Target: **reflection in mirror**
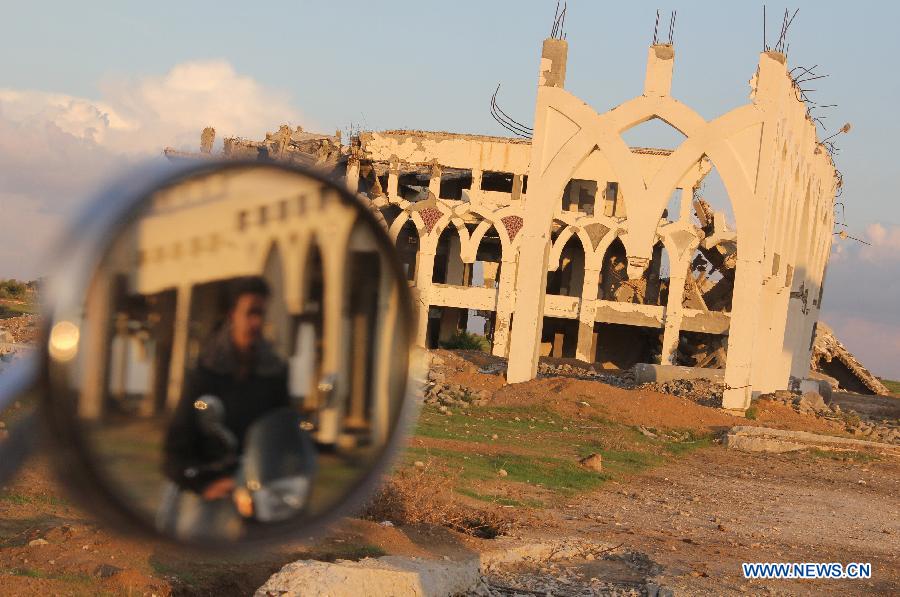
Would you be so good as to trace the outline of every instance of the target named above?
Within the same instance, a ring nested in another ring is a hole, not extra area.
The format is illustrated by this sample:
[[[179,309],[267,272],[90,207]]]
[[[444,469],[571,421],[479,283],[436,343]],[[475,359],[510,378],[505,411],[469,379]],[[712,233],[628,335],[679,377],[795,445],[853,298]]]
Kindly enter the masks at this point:
[[[275,522],[305,520],[324,513],[341,501],[372,468],[394,430],[406,383],[409,333],[400,306],[400,293],[406,290],[373,222],[337,191],[310,177],[266,166],[246,166],[193,176],[157,192],[116,238],[92,278],[81,321],[57,323],[61,348],[74,333],[62,325],[75,328],[78,349],[54,353],[56,327],[50,337],[51,358],[67,365],[66,380],[76,395],[78,420],[96,470],[139,517],[168,535],[187,540],[234,540],[252,536]]]

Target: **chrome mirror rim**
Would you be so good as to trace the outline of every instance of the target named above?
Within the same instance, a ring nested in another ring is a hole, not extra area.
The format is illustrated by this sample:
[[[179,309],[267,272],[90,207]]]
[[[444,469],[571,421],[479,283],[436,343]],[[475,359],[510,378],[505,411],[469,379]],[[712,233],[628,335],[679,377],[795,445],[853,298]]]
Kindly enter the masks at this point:
[[[411,398],[418,391],[412,379],[414,313],[410,291],[389,235],[368,207],[348,190],[343,182],[314,169],[292,164],[246,160],[204,160],[163,168],[144,168],[125,176],[102,193],[70,230],[57,254],[62,256],[49,285],[49,300],[45,303],[41,340],[34,364],[37,371],[35,386],[48,443],[52,449],[57,471],[77,499],[98,513],[103,512],[107,522],[127,533],[153,537],[157,541],[208,551],[232,550],[294,538],[316,532],[362,505],[393,461],[417,406]],[[51,357],[49,347],[51,329],[68,312],[76,312],[84,303],[91,275],[96,269],[113,239],[142,209],[147,199],[157,191],[200,176],[227,169],[266,168],[308,177],[328,187],[359,213],[359,217],[373,229],[375,242],[390,265],[390,274],[397,281],[398,321],[408,322],[403,354],[393,355],[397,359],[405,359],[407,376],[403,380],[401,403],[391,424],[392,431],[370,470],[362,474],[326,512],[287,523],[274,525],[259,535],[228,544],[206,540],[178,540],[159,531],[133,508],[128,507],[91,456],[91,450],[81,433],[71,400],[54,391],[68,367]]]

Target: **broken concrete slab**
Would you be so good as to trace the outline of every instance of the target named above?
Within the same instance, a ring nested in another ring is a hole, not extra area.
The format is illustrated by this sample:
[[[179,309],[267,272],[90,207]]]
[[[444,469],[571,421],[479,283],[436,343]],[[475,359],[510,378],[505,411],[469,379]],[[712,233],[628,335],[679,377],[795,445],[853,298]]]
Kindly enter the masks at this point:
[[[889,394],[888,388],[863,365],[836,337],[832,329],[821,321],[817,324],[811,359],[811,369],[837,380],[841,388],[852,392],[868,394],[885,395]]]
[[[792,431],[759,427],[735,426],[726,435],[723,442],[728,448],[748,452],[760,452],[781,453],[805,450],[812,448],[833,451],[862,450],[873,450],[886,454],[900,456],[900,447],[886,443],[823,435],[804,431]]]
[[[285,596],[340,597],[358,597],[362,595],[390,595],[395,597],[446,596],[461,594],[478,590],[483,584],[482,575],[500,567],[525,562],[543,562],[586,557],[594,558],[609,551],[612,547],[577,537],[562,537],[556,540],[529,541],[520,537],[507,537],[496,540],[492,548],[461,560],[419,558],[399,556],[388,556],[352,561],[342,560],[332,563],[303,560],[286,565],[254,593],[255,597]]]
[[[477,586],[480,581],[480,566],[478,558],[474,557],[462,561],[425,559],[399,556],[386,556],[379,558],[367,558],[356,562],[341,560],[333,563],[303,560],[286,565],[255,592],[255,597],[283,596],[312,597],[358,597],[362,595],[385,595],[417,597],[443,597],[466,592]]]

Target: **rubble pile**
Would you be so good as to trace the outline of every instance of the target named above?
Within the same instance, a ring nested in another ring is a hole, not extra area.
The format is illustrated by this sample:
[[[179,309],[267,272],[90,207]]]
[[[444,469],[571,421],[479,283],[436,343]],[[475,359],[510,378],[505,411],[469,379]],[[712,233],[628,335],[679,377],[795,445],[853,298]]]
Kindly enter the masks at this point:
[[[762,394],[758,400],[768,400],[791,408],[801,414],[810,415],[840,423],[844,426],[846,432],[854,436],[864,439],[900,445],[900,419],[865,420],[853,410],[844,410],[836,403],[826,404],[821,395],[813,392],[800,393],[784,390],[780,390],[770,394]]]
[[[725,385],[708,379],[678,379],[662,382],[654,382],[642,384],[633,387],[639,389],[647,389],[661,393],[685,398],[703,406],[721,409]]]
[[[39,319],[37,315],[24,315],[5,319],[0,319],[0,343],[29,343],[37,340],[39,332]]]
[[[630,389],[634,387],[634,375],[632,371],[625,371],[618,373],[614,373],[598,371],[589,366],[581,367],[565,363],[554,363],[540,362],[538,368],[538,377],[566,377],[598,381],[620,388],[626,389]]]
[[[636,596],[647,595],[666,596],[674,594],[673,590],[660,584],[654,576],[662,572],[663,568],[643,553],[620,548],[621,546],[602,548],[598,545],[585,545],[579,541],[569,540],[574,545],[561,547],[549,557],[530,558],[511,564],[494,564],[486,567],[483,578],[484,584],[467,594],[471,595],[495,597],[517,595],[547,595],[590,596],[599,595]],[[599,575],[597,569],[614,570],[619,574]]]
[[[449,414],[451,408],[465,408],[472,405],[479,406],[486,404],[490,396],[490,392],[486,390],[476,390],[459,384],[447,383],[444,374],[433,367],[429,372],[428,380],[425,386],[424,399],[425,404],[438,406],[440,411]]]

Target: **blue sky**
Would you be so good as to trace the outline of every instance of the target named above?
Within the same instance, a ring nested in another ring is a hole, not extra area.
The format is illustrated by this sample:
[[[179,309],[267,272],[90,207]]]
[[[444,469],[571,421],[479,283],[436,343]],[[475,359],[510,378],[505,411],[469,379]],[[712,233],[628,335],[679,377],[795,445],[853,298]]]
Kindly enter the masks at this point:
[[[555,1],[283,2],[233,3],[216,2],[90,3],[7,2],[0,25],[0,205],[0,275],[33,276],[41,267],[35,256],[71,210],[113,170],[159,151],[162,145],[195,145],[201,127],[210,123],[224,133],[258,136],[286,121],[324,132],[354,125],[372,129],[406,128],[504,134],[489,116],[488,100],[499,82],[503,109],[526,122],[531,120],[541,40],[549,34]],[[825,318],[877,373],[900,378],[900,208],[896,197],[900,182],[894,150],[900,123],[892,111],[900,93],[895,62],[900,46],[896,30],[900,8],[894,3],[802,2],[788,6],[801,9],[790,31],[790,65],[814,65],[831,77],[815,82],[817,101],[840,106],[821,112],[832,131],[849,121],[854,129],[840,139],[837,162],[845,177],[846,221],[852,234],[876,241],[872,248],[845,242],[831,264],[825,298]],[[709,119],[747,101],[748,84],[762,46],[762,4],[748,2],[610,3],[572,0],[566,26],[570,46],[567,87],[601,112],[639,93],[656,9],[663,9],[663,38],[669,9],[678,9],[673,94]],[[785,5],[769,5],[769,40],[774,42]],[[48,233],[37,238],[21,231],[29,226],[46,226]],[[9,210],[22,214],[14,225]]]

